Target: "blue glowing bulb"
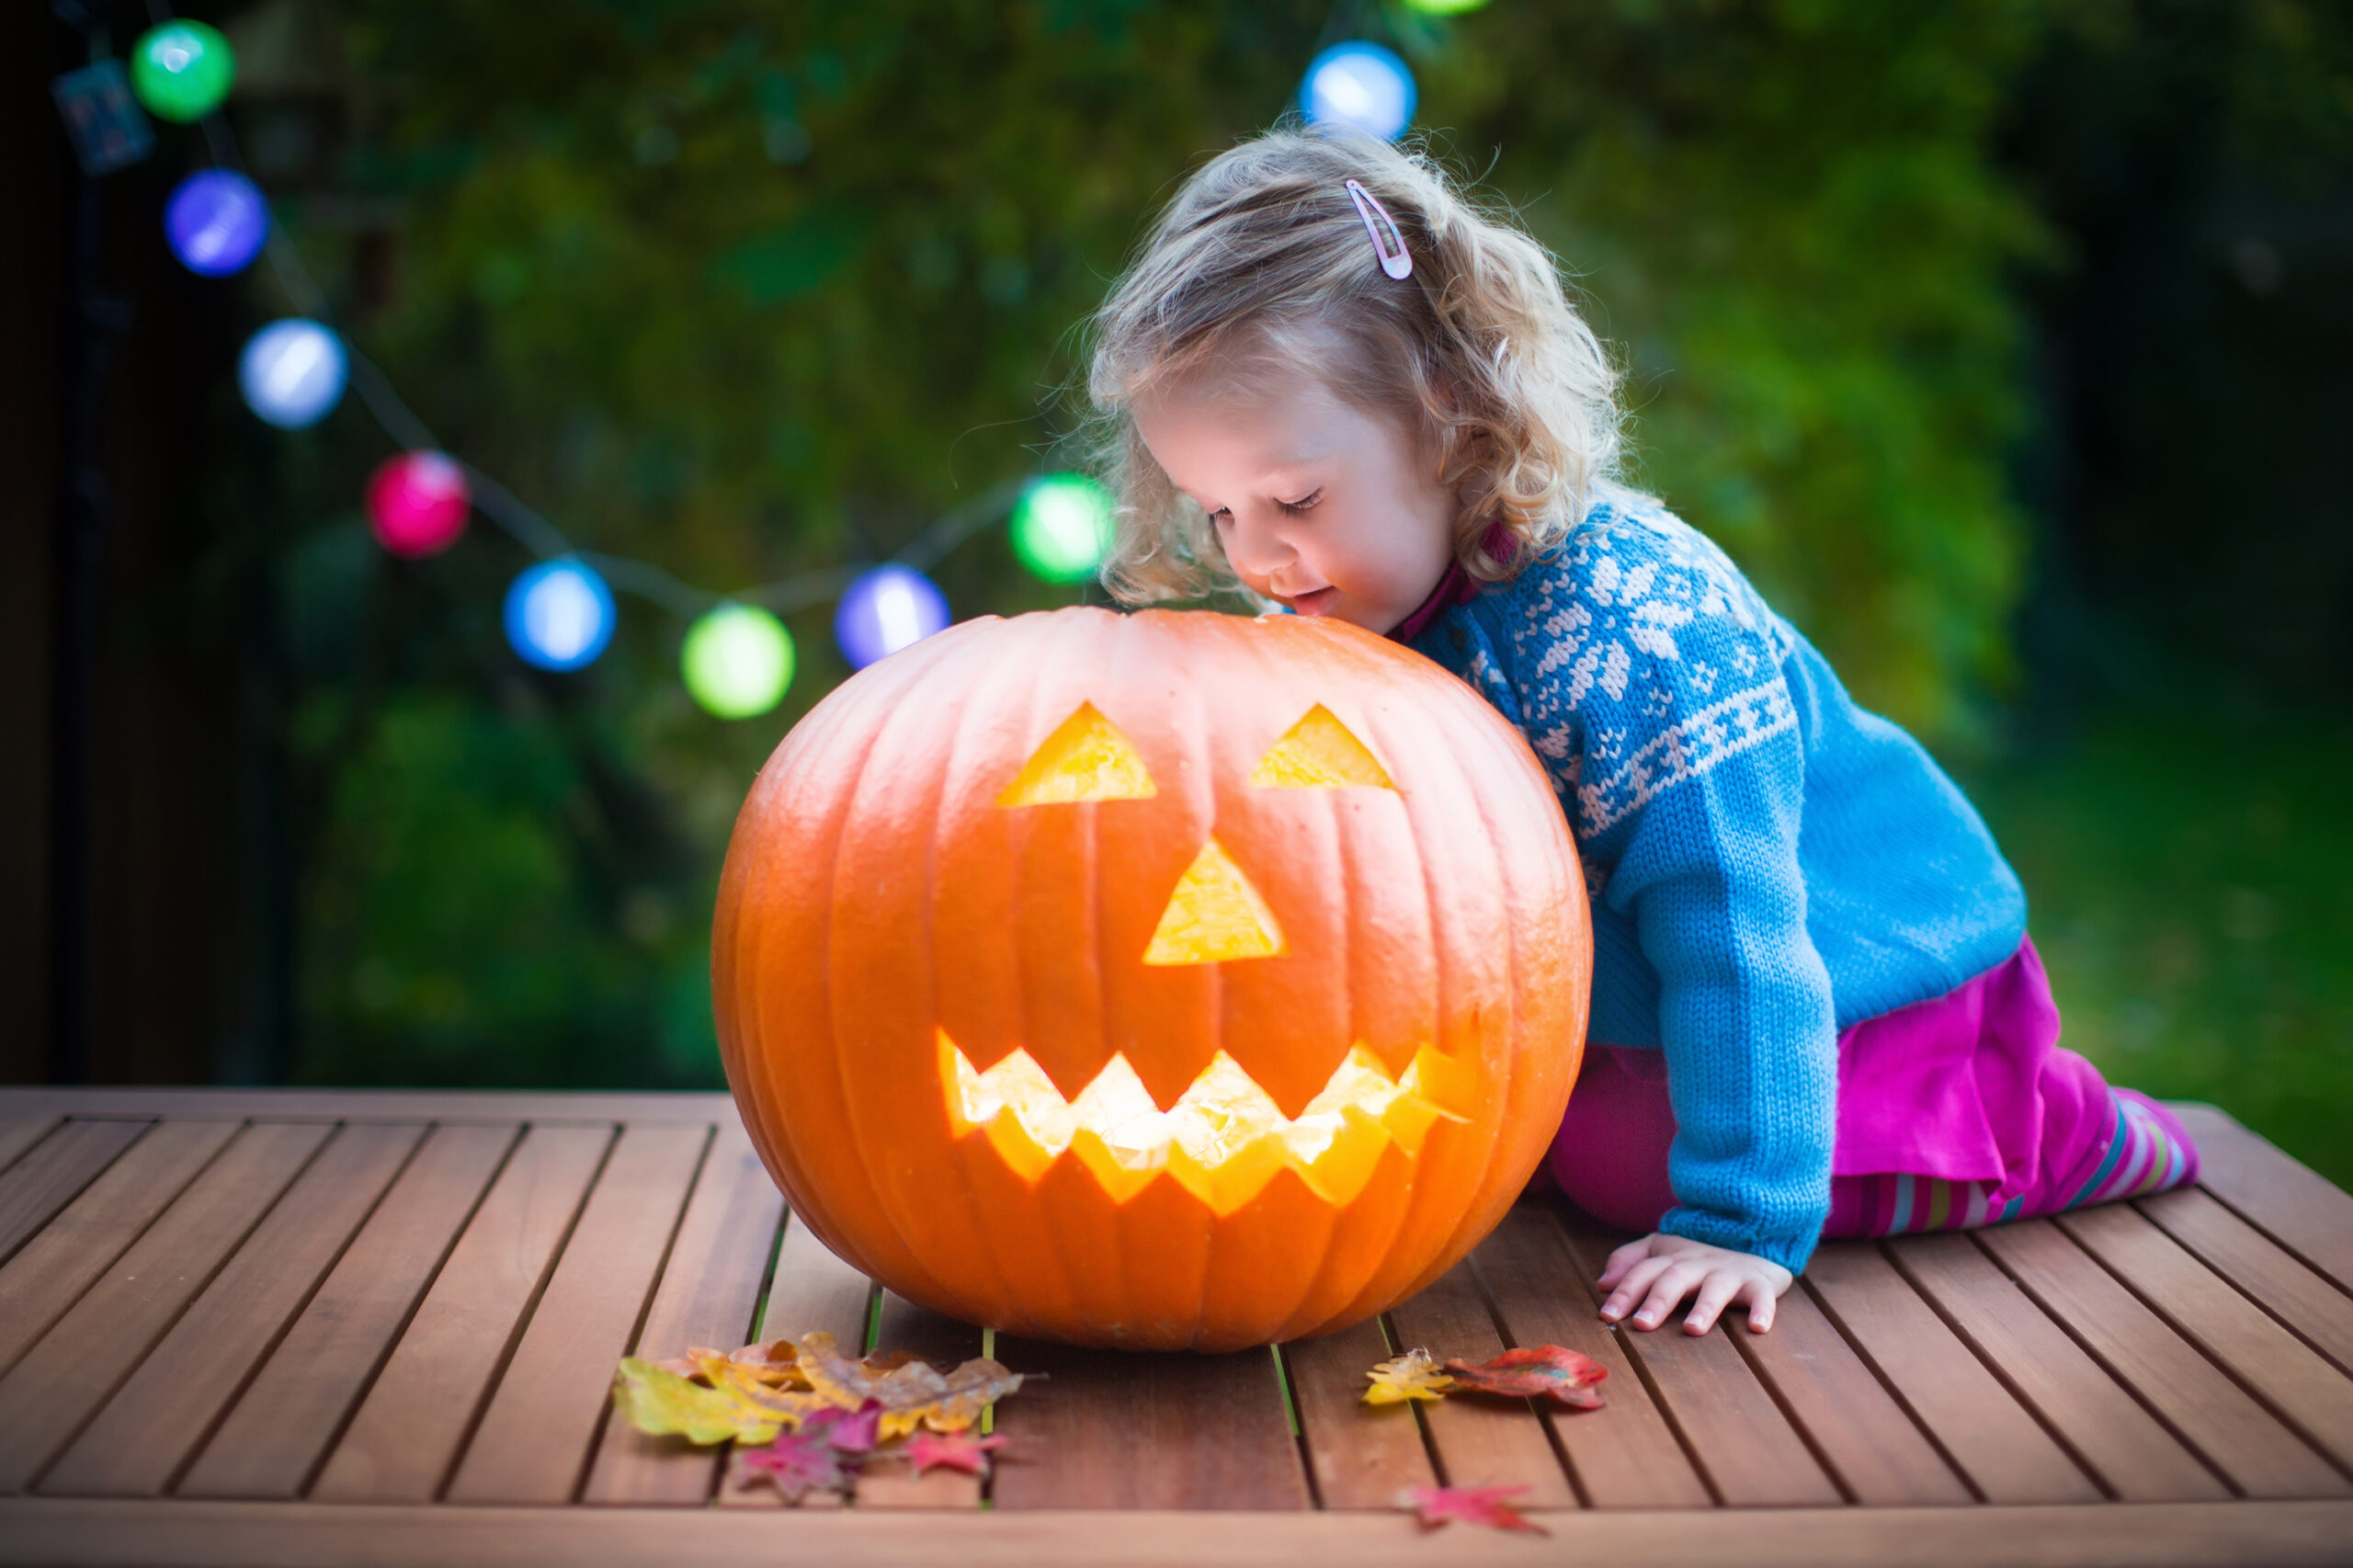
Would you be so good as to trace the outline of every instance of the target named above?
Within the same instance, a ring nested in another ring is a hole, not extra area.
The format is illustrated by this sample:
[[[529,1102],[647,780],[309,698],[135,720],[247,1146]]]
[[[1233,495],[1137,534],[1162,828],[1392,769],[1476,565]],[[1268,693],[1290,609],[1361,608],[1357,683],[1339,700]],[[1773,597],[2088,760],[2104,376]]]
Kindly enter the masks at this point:
[[[240,390],[254,413],[267,423],[290,430],[311,427],[333,410],[342,396],[347,378],[347,355],[337,335],[318,323],[300,318],[284,318],[256,332],[242,353],[239,370]]]
[[[505,598],[504,621],[508,641],[521,658],[539,668],[560,672],[582,669],[600,656],[611,640],[617,619],[614,597],[601,575],[576,559],[559,559],[530,567],[517,576]]]
[[[267,238],[270,218],[265,198],[251,180],[230,170],[208,169],[190,175],[177,185],[168,200],[165,214],[165,237],[174,254],[189,270],[205,277],[225,277],[243,270],[258,256]]]
[[[855,668],[863,668],[945,628],[949,622],[949,608],[942,593],[927,577],[912,568],[893,563],[877,568],[855,579],[839,601],[834,623],[837,645]]]
[[[1301,89],[1301,105],[1311,123],[1347,125],[1385,141],[1394,141],[1409,128],[1417,104],[1417,87],[1405,62],[1391,50],[1370,42],[1357,40],[1336,44],[1318,54],[1310,64]]]

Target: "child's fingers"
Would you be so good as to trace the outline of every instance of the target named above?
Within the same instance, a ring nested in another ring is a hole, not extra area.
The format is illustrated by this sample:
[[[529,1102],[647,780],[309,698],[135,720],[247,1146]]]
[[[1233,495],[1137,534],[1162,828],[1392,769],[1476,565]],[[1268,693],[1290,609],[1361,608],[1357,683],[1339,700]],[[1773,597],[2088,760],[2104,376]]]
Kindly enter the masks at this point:
[[[1643,1306],[1632,1320],[1635,1328],[1646,1330],[1657,1327],[1709,1273],[1708,1265],[1697,1261],[1674,1261],[1656,1278]]]
[[[1667,1257],[1644,1257],[1634,1264],[1602,1306],[1601,1314],[1606,1321],[1615,1322],[1624,1317],[1649,1288],[1652,1281],[1674,1266],[1674,1260]]]
[[[1777,1309],[1779,1292],[1769,1279],[1752,1279],[1744,1286],[1740,1293],[1747,1307],[1748,1326],[1751,1332],[1761,1334],[1768,1331],[1772,1327]]]
[[[1685,1321],[1684,1331],[1690,1335],[1703,1335],[1712,1327],[1726,1306],[1747,1290],[1750,1282],[1739,1273],[1721,1270],[1707,1274],[1700,1283],[1695,1301]]]

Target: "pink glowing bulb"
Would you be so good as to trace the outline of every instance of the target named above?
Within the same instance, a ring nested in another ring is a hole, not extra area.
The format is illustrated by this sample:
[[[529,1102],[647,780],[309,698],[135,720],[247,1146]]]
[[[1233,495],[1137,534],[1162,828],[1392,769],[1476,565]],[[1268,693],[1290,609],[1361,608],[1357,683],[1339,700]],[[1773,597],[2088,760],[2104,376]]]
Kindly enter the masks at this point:
[[[412,559],[433,555],[449,548],[464,531],[471,509],[470,491],[461,466],[444,453],[421,450],[404,453],[380,465],[369,482],[366,508],[375,538],[390,553]]]

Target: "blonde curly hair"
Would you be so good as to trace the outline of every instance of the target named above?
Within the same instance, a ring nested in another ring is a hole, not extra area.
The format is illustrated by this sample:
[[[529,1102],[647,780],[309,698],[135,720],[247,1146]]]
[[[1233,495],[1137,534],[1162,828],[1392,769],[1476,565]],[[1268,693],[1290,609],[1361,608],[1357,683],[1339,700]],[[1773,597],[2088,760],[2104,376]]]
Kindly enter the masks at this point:
[[[1621,445],[1616,366],[1566,297],[1552,256],[1507,213],[1475,207],[1425,149],[1395,147],[1356,132],[1280,130],[1212,158],[1174,197],[1093,321],[1089,385],[1096,458],[1117,503],[1117,529],[1101,580],[1128,604],[1195,597],[1239,587],[1207,514],[1176,492],[1139,437],[1132,411],[1154,391],[1201,369],[1240,379],[1274,365],[1321,368],[1335,392],[1363,409],[1398,418],[1440,455],[1439,478],[1458,497],[1453,555],[1475,580],[1501,581],[1569,533],[1597,485],[1613,477]],[[1415,265],[1404,281],[1385,276],[1345,183],[1355,178],[1392,213]]]

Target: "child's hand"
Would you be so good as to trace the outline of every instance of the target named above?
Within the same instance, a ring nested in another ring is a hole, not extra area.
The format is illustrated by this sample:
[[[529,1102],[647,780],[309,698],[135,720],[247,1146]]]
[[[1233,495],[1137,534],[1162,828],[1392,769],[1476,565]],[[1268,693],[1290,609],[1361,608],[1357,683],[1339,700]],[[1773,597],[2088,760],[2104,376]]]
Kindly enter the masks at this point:
[[[1762,1257],[1663,1233],[1655,1233],[1614,1250],[1598,1283],[1612,1291],[1600,1308],[1600,1316],[1613,1323],[1624,1318],[1639,1299],[1643,1303],[1631,1321],[1638,1330],[1655,1329],[1688,1295],[1697,1294],[1684,1324],[1686,1334],[1705,1335],[1726,1307],[1738,1301],[1747,1305],[1749,1330],[1760,1334],[1771,1328],[1778,1296],[1790,1287],[1794,1278],[1789,1270]]]

